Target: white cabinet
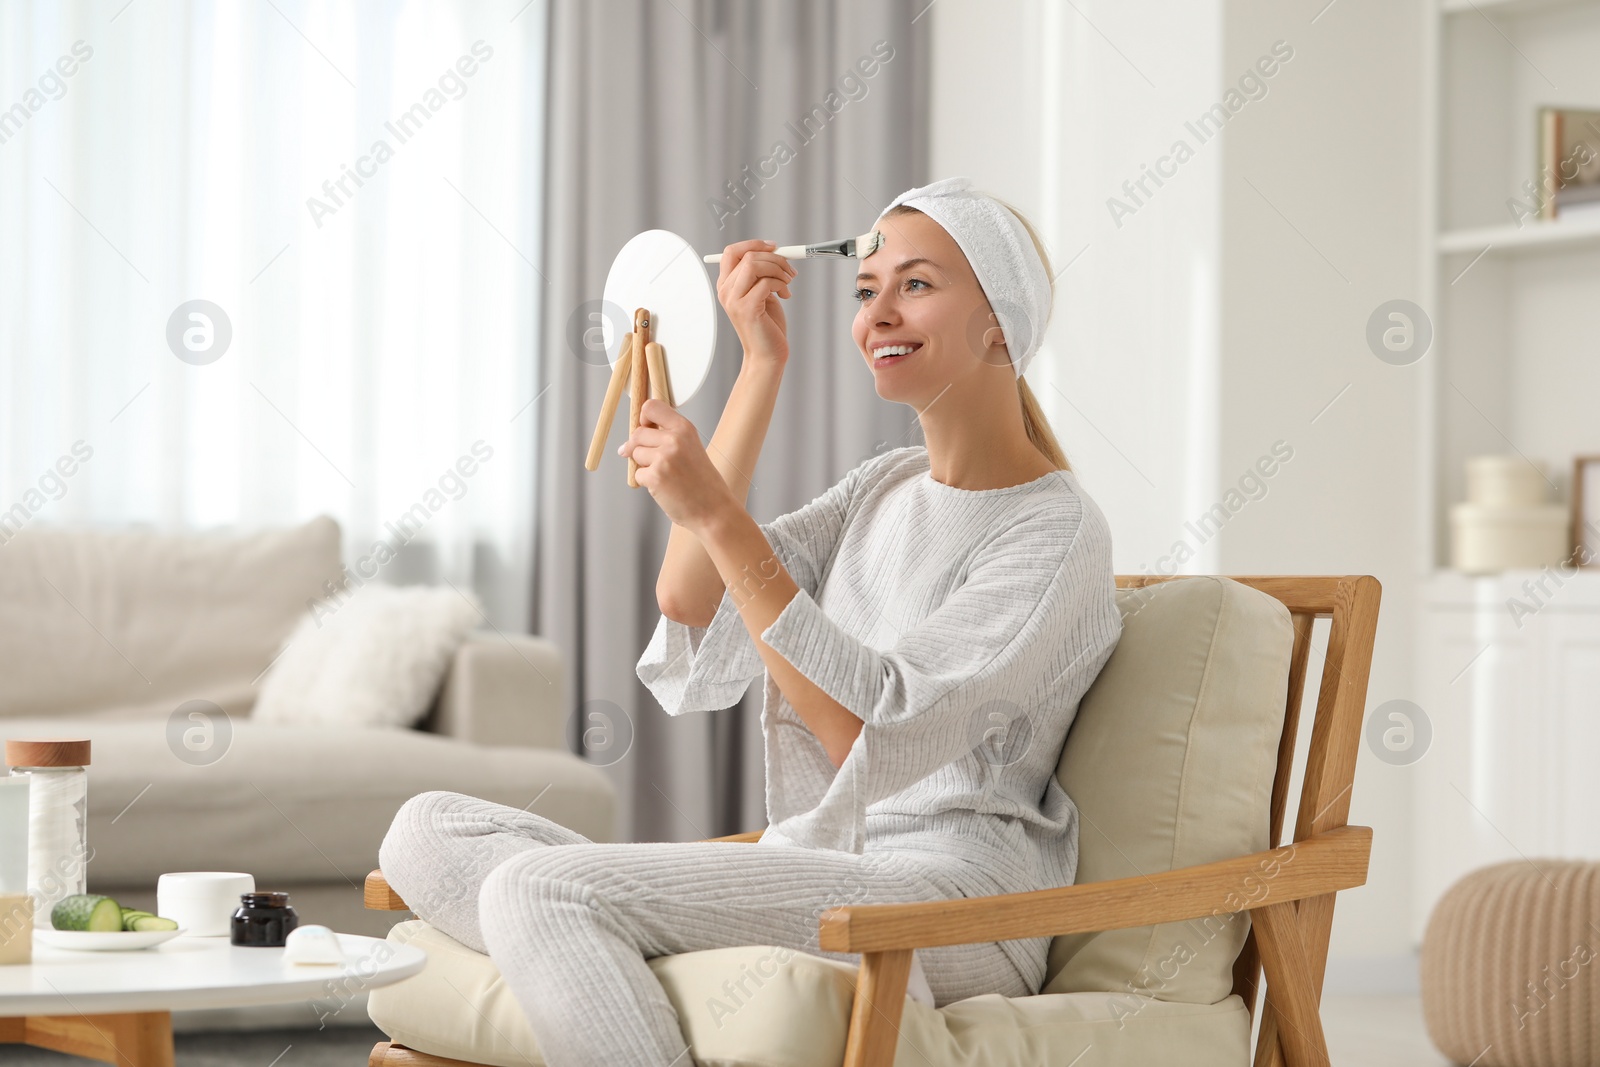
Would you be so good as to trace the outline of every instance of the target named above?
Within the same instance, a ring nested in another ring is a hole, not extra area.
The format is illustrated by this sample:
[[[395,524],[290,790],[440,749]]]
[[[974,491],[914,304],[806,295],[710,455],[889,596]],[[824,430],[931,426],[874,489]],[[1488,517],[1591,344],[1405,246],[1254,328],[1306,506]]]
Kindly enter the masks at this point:
[[[1508,859],[1552,857],[1600,858],[1600,684],[1600,571],[1588,570],[1565,576],[1554,571],[1516,571],[1481,579],[1441,573],[1428,582],[1418,645],[1419,702],[1430,719],[1433,733],[1430,750],[1415,765],[1415,888],[1412,934],[1420,939],[1428,915],[1441,894],[1458,878],[1474,868]]]

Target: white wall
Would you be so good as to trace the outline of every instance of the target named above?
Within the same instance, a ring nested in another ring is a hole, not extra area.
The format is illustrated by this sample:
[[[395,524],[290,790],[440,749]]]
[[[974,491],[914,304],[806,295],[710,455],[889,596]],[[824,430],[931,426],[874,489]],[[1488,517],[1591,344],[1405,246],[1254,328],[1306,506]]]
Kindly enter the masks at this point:
[[[1058,273],[1055,311],[1045,345],[1027,375],[1077,472],[1112,524],[1118,570],[1156,571],[1184,532],[1183,521],[1213,501],[1217,410],[1211,382],[1217,350],[1218,188],[1221,154],[1202,151],[1181,168],[1180,177],[1116,225],[1105,201],[1167,150],[1194,102],[1211,96],[1216,77],[1220,29],[1217,0],[1169,3],[1159,19],[1107,3],[1081,3],[1093,26],[1067,5],[1029,0],[940,0],[927,16],[934,19],[932,174],[966,174],[1024,211],[1041,229]],[[1207,571],[1216,546],[1188,538]]]
[[[1411,696],[1410,621],[1417,587],[1416,378],[1377,360],[1364,345],[1366,317],[1384,299],[1417,296],[1418,114],[1422,5],[1360,0],[1288,6],[1263,0],[1173,0],[1135,5],[1086,0],[1071,6],[1037,0],[940,0],[927,15],[934,20],[932,176],[968,173],[1043,224],[1058,270],[1082,253],[1060,279],[1049,343],[1028,374],[1082,480],[1112,521],[1118,572],[1373,573],[1384,583],[1384,599],[1368,705]],[[1328,988],[1406,988],[1415,982],[1406,918],[1409,891],[1410,783],[1407,770],[1376,762],[1362,745],[1350,819],[1376,827],[1370,884],[1339,897]],[[1190,525],[1281,441],[1294,452],[1215,536]],[[1216,134],[1204,140],[1189,126],[1265,55],[1276,62],[1272,73]],[[1182,139],[1193,154],[1135,197],[1122,190]],[[1113,195],[1134,210],[1116,223],[1106,203]],[[1294,52],[1286,61],[1271,54],[1280,39]]]
[[[1364,341],[1367,318],[1385,300],[1420,298],[1420,161],[1423,4],[1373,0],[1342,0],[1311,21],[1323,4],[1285,5],[1267,0],[1229,0],[1223,77],[1232,82],[1278,39],[1286,41],[1296,54],[1270,82],[1270,95],[1243,108],[1224,131],[1221,476],[1232,481],[1275,438],[1291,442],[1295,456],[1273,480],[1269,496],[1238,513],[1222,537],[1222,568],[1229,573],[1371,573],[1384,584],[1367,710],[1394,698],[1417,699],[1411,644],[1420,582],[1416,567],[1421,539],[1418,478],[1420,366],[1394,367],[1377,359]],[[1380,762],[1362,741],[1349,820],[1375,828],[1368,885],[1338,898],[1329,985],[1406,986],[1415,982],[1409,926],[1412,770]]]

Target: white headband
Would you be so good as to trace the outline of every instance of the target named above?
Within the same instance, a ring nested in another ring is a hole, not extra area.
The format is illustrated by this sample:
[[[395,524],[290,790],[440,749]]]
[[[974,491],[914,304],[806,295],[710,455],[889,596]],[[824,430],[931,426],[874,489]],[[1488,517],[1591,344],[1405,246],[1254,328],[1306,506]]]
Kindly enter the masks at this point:
[[[1019,379],[1042,342],[1044,327],[1050,313],[1051,281],[1032,240],[1017,216],[994,198],[976,190],[970,177],[953,177],[902,192],[879,216],[878,221],[894,207],[904,205],[925,213],[948,232],[966,256],[1003,332],[1007,350]]]

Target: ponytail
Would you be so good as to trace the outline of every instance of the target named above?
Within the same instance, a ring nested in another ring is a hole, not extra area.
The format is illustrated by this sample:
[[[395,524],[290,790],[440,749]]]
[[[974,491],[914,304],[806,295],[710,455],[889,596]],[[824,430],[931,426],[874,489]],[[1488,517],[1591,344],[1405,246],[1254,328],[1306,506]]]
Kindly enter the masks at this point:
[[[1019,398],[1021,402],[1024,425],[1029,439],[1038,450],[1060,470],[1071,470],[1069,462],[1055,436],[1044,413],[1025,378],[1018,377]]]

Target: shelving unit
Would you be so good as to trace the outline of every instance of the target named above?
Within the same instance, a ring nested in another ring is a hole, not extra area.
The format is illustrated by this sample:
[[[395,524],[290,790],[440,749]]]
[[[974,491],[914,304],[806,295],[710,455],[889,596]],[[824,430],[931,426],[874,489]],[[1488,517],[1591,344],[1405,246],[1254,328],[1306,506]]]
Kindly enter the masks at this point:
[[[1581,6],[1586,0],[1444,0],[1440,5],[1441,14],[1463,14],[1479,12],[1497,15],[1510,15],[1567,6]]]
[[[1523,198],[1522,183],[1538,179],[1536,115],[1539,106],[1600,107],[1600,0],[1439,0],[1423,80],[1423,305],[1434,321],[1434,347],[1417,367],[1424,376],[1422,423],[1421,574],[1432,575],[1449,566],[1449,505],[1465,498],[1464,460],[1475,453],[1517,452],[1544,464],[1552,500],[1567,500],[1571,456],[1600,449],[1600,333],[1590,309],[1600,304],[1600,208],[1577,209],[1553,220],[1517,220],[1507,201]]]
[[[1515,252],[1527,249],[1580,245],[1587,242],[1600,242],[1600,210],[1588,209],[1582,212],[1548,221],[1528,222],[1520,226],[1512,224],[1461,229],[1440,233],[1437,237],[1437,249],[1440,254],[1495,252]]]
[[[1432,747],[1414,769],[1414,934],[1419,940],[1428,914],[1444,889],[1465,871],[1508,858],[1600,854],[1600,833],[1574,814],[1600,805],[1600,780],[1575,752],[1593,753],[1600,670],[1600,569],[1557,581],[1537,570],[1473,579],[1449,571],[1449,508],[1465,497],[1464,461],[1473,454],[1514,452],[1543,463],[1553,501],[1569,501],[1571,456],[1600,450],[1600,224],[1600,211],[1584,209],[1553,219],[1518,222],[1508,203],[1530,178],[1538,183],[1537,112],[1541,105],[1600,109],[1600,0],[1439,0],[1425,41],[1421,115],[1423,251],[1421,305],[1433,319],[1434,346],[1414,368],[1424,376],[1419,415],[1423,598],[1417,637],[1417,697],[1432,721]],[[1515,598],[1542,605],[1535,618],[1511,607]],[[1534,601],[1525,583],[1546,588]]]

